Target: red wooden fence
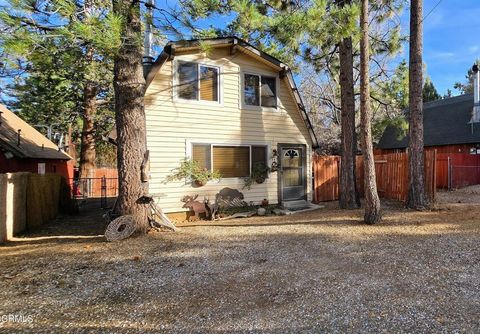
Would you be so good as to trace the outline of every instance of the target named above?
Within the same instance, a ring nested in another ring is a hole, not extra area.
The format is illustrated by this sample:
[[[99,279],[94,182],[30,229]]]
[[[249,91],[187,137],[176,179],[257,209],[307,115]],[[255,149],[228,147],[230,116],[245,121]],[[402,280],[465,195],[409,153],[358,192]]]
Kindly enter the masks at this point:
[[[402,201],[406,201],[408,193],[408,157],[407,153],[390,153],[392,154],[375,155],[375,163],[377,186],[377,190],[380,197]],[[314,197],[316,202],[330,201],[338,199],[339,193],[338,181],[339,177],[340,157],[336,156],[315,156],[313,160],[314,186]],[[427,195],[432,199],[435,199],[436,189],[436,151],[425,152],[425,179]],[[357,185],[360,194],[364,194],[363,167],[363,157],[357,157],[356,169]]]
[[[437,188],[446,189],[459,188],[471,185],[480,184],[480,155],[459,153],[443,153],[437,155]]]
[[[314,201],[318,202],[331,201],[338,199],[339,187],[339,176],[340,156],[327,156],[313,155],[314,195]]]

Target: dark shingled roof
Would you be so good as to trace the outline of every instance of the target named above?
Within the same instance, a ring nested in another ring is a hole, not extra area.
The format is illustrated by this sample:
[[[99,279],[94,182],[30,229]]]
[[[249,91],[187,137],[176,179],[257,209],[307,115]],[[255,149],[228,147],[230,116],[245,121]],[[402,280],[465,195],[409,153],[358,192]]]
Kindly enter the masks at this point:
[[[424,104],[424,146],[437,146],[457,144],[461,144],[480,143],[480,123],[470,123],[474,104],[474,99],[472,94],[468,94],[427,103]],[[381,149],[400,149],[408,146],[408,135],[402,138],[401,131],[397,128],[390,126],[384,132],[379,142],[377,147]]]
[[[51,141],[30,125],[4,106],[0,104],[0,110],[1,114],[0,123],[0,154],[3,152],[10,152],[15,156],[19,158],[51,159],[68,160],[72,159],[69,155],[59,150],[58,146]],[[20,146],[18,139],[18,130],[20,130]]]

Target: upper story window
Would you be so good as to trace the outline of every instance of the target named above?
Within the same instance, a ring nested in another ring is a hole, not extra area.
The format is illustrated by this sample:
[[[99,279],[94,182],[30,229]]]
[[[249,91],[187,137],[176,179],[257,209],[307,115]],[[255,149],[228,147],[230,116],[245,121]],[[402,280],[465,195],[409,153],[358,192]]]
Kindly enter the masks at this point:
[[[276,108],[277,106],[277,99],[276,78],[274,77],[260,75],[250,74],[245,73],[243,80],[244,85],[243,89],[244,93],[243,99],[244,105],[249,106],[254,106]]]
[[[177,76],[176,89],[178,98],[184,100],[200,101],[219,102],[219,68],[191,62],[178,62],[177,67]]]

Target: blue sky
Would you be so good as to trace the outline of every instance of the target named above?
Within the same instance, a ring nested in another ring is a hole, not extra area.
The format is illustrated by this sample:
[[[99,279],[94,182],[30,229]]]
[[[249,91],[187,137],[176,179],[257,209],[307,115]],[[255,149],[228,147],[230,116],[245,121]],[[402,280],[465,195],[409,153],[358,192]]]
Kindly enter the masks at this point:
[[[453,84],[458,81],[464,81],[467,69],[471,67],[476,59],[480,58],[480,0],[442,0],[438,5],[424,21],[424,62],[426,63],[427,71],[440,94],[445,93],[448,88],[453,89]],[[424,15],[427,15],[430,10],[435,7],[439,0],[424,0]],[[402,24],[408,33],[409,20],[408,7],[402,18]],[[408,51],[406,47],[403,57],[408,59]],[[452,92],[457,95],[457,91]]]
[[[467,70],[473,65],[475,59],[480,58],[480,0],[424,0],[424,16],[428,16],[424,21],[424,61],[428,73],[440,94],[445,94],[448,88],[452,89],[454,95],[460,94],[453,89],[454,82],[464,81]],[[407,5],[401,17],[401,22],[404,34],[408,34],[409,26],[409,6]],[[200,26],[206,26],[210,24],[222,27],[228,19],[217,17],[211,20],[202,20]],[[408,59],[408,44],[397,59]],[[177,0],[167,0],[166,4],[177,5]]]

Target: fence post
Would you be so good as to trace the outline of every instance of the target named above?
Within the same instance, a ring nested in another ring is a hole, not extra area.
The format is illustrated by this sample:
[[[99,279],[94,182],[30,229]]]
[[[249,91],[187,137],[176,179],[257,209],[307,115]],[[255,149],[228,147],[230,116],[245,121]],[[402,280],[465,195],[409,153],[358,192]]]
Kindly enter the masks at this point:
[[[101,179],[101,207],[102,209],[106,208],[107,204],[107,191],[106,193],[107,188],[106,181],[106,177],[104,174]]]
[[[452,174],[451,162],[451,158],[449,157],[447,157],[447,187],[450,192],[452,190],[452,186],[451,182],[452,177],[451,172]]]
[[[437,182],[437,149],[434,150],[433,165],[433,190],[432,188],[433,194],[433,198],[434,202],[436,200]]]

